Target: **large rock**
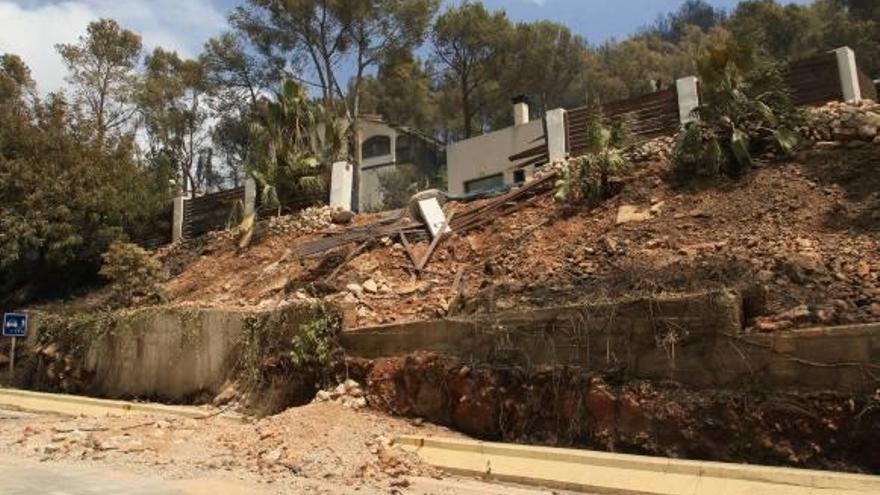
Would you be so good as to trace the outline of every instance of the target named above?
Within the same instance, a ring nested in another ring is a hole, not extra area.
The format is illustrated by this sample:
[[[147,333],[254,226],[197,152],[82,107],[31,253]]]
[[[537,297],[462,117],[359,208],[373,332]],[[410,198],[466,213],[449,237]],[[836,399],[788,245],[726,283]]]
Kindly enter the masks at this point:
[[[859,137],[865,140],[872,140],[877,134],[878,130],[878,126],[867,125],[863,125],[858,128],[858,133]]]
[[[335,224],[346,224],[350,223],[353,219],[355,215],[353,212],[346,210],[334,210],[331,215],[331,221]]]
[[[626,204],[619,207],[616,220],[616,224],[622,224],[635,222],[639,222],[650,219],[652,216],[651,210],[639,207],[639,206]]]
[[[804,284],[810,281],[813,276],[821,275],[825,272],[825,268],[819,255],[814,253],[791,253],[777,260],[778,269],[791,280],[796,283]]]
[[[362,286],[364,291],[371,294],[374,294],[378,292],[378,285],[376,281],[372,279],[368,279],[368,280],[364,282]]]

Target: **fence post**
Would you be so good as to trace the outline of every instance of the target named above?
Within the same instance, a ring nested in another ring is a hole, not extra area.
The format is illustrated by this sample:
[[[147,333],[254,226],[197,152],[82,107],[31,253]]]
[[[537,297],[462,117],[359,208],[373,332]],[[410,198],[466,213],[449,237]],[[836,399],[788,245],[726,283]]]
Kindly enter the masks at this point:
[[[698,85],[698,79],[694,75],[676,80],[676,85],[680,122],[684,124],[694,121],[697,117],[692,113],[700,105]]]
[[[255,212],[257,191],[256,182],[252,178],[248,178],[245,182],[244,187],[244,216],[247,217]]]
[[[548,159],[549,163],[553,163],[563,161],[566,157],[566,138],[565,115],[565,110],[561,108],[548,111],[545,117],[545,124]]]
[[[352,193],[354,181],[354,173],[353,166],[347,162],[343,161],[334,163],[331,170],[331,181],[329,205],[334,208],[340,208],[347,211],[351,211],[352,199]]]
[[[843,47],[833,50],[836,56],[843,98],[846,101],[857,101],[861,100],[861,91],[854,51],[848,47]]]
[[[185,198],[181,195],[177,195],[173,200],[173,212],[172,235],[172,242],[175,243],[183,240],[184,207]]]

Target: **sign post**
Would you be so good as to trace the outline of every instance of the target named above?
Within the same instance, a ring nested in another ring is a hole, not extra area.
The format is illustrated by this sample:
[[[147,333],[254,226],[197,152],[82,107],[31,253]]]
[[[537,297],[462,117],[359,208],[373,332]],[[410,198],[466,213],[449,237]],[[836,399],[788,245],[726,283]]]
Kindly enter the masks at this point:
[[[10,381],[13,377],[15,358],[16,343],[17,337],[26,337],[28,329],[28,316],[24,313],[5,313],[3,320],[2,336],[7,336],[12,338],[10,352],[9,373]]]

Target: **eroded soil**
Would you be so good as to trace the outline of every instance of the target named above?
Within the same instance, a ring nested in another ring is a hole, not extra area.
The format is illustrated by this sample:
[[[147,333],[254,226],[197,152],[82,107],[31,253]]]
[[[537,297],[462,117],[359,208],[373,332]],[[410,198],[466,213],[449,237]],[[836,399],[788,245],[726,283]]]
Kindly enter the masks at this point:
[[[876,172],[880,144],[857,149],[808,151],[784,160],[760,163],[757,169],[738,181],[723,181],[686,188],[675,187],[667,180],[670,166],[667,162],[637,164],[621,180],[621,193],[595,208],[564,206],[546,197],[484,227],[443,241],[424,272],[418,278],[400,240],[388,238],[357,255],[330,280],[326,277],[356,246],[349,246],[303,261],[295,255],[296,247],[330,232],[342,232],[341,226],[264,230],[251,247],[239,251],[233,237],[221,235],[164,253],[177,274],[166,284],[173,303],[271,308],[290,301],[323,298],[344,303],[351,310],[350,326],[364,326],[446,316],[450,314],[550,305],[611,297],[758,283],[768,290],[767,306],[747,324],[758,331],[870,321],[880,318],[880,177]],[[621,205],[647,214],[640,220],[623,223],[617,221]],[[416,258],[426,252],[428,241],[413,242]],[[377,220],[382,214],[357,216],[358,225]],[[469,205],[450,202],[448,212],[460,211]],[[461,298],[454,282],[461,272]]]
[[[403,357],[380,359],[351,366],[365,376],[367,396],[372,407],[397,416],[422,418],[485,439],[558,446],[571,446],[609,451],[680,458],[873,473],[880,473],[880,454],[875,447],[880,443],[880,394],[851,395],[841,392],[811,393],[765,393],[758,390],[696,390],[672,383],[641,381],[622,382],[613,376],[587,372],[571,368],[530,370],[519,367],[474,366],[453,358],[427,353],[418,353]]]

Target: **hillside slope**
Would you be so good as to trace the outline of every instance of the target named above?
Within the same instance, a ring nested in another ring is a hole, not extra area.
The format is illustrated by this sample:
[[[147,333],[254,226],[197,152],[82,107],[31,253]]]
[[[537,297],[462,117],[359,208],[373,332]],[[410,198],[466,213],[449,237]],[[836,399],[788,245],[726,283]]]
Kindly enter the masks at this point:
[[[558,205],[548,195],[479,229],[443,240],[421,277],[417,277],[402,244],[391,238],[356,255],[332,280],[326,277],[356,248],[353,244],[321,257],[297,260],[296,247],[331,230],[326,211],[308,212],[305,219],[274,219],[247,250],[238,250],[230,234],[221,234],[189,246],[173,248],[161,253],[175,275],[166,286],[172,301],[185,304],[275,307],[289,301],[319,297],[341,302],[356,313],[355,325],[364,326],[444,316],[450,313],[489,311],[724,286],[766,289],[767,301],[763,316],[748,322],[759,330],[768,331],[815,324],[834,324],[880,320],[880,146],[875,144],[853,149],[814,150],[777,162],[759,163],[755,171],[739,181],[723,181],[685,189],[672,187],[666,180],[670,165],[663,161],[635,165],[623,179],[620,194],[594,209]],[[427,239],[413,247],[417,258],[427,249]],[[377,219],[375,215],[358,217],[358,224]],[[456,277],[461,272],[460,297],[456,298]],[[447,208],[452,211],[466,207],[452,202]]]

